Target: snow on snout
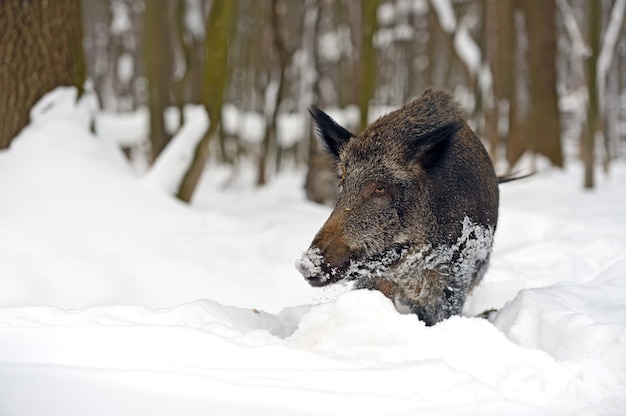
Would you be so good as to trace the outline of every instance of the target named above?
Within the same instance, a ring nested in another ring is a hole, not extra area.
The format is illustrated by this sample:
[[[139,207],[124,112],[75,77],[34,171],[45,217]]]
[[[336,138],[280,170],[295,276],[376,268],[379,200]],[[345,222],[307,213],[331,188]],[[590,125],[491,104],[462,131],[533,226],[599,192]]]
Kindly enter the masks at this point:
[[[322,285],[331,280],[331,275],[325,271],[323,266],[324,264],[328,265],[320,250],[314,247],[311,247],[302,254],[301,258],[296,260],[295,265],[298,270],[306,279],[310,281],[313,279],[318,284]]]

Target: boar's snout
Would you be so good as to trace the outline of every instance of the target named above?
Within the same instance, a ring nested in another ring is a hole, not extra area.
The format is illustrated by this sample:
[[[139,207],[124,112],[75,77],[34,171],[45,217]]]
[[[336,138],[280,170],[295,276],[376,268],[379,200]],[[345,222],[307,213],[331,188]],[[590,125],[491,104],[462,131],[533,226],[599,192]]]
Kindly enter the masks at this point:
[[[359,248],[349,243],[342,231],[342,219],[332,215],[318,233],[314,239],[310,247],[296,263],[297,268],[310,284],[315,287],[324,286],[341,280],[350,264],[351,260],[357,257],[359,252]]]

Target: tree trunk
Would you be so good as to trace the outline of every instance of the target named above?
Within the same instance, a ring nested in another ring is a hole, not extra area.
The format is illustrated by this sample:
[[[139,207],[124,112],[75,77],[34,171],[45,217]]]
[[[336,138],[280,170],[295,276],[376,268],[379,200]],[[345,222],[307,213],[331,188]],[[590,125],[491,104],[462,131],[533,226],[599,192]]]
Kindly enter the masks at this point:
[[[203,93],[205,106],[210,119],[210,126],[208,131],[197,146],[192,162],[181,184],[177,197],[183,201],[190,202],[203,171],[208,157],[210,140],[219,131],[219,127],[224,93],[228,77],[228,62],[229,40],[233,23],[236,19],[237,1],[233,0],[214,0],[211,9],[206,28],[207,37],[205,45],[206,52],[204,86]]]
[[[589,9],[587,15],[589,43],[591,54],[587,59],[587,84],[588,92],[587,121],[585,133],[583,136],[582,151],[582,155],[584,163],[584,188],[594,188],[594,159],[595,155],[594,148],[599,106],[598,99],[597,70],[597,63],[600,47],[600,36],[602,21],[602,17],[601,2],[593,1],[588,4]]]
[[[526,118],[526,109],[524,105],[525,83],[525,70],[527,47],[524,41],[527,31],[522,14],[518,12],[521,0],[513,0],[503,12],[505,21],[511,26],[511,47],[507,53],[505,44],[500,54],[511,54],[508,71],[502,67],[499,74],[510,74],[507,80],[510,96],[509,103],[508,132],[506,146],[506,158],[510,169],[514,166],[527,149],[525,122]],[[502,3],[509,3],[507,0]]]
[[[271,114],[266,114],[266,128],[263,141],[262,141],[257,174],[256,186],[262,186],[266,184],[267,180],[267,170],[268,160],[271,150],[276,147],[277,118],[280,105],[284,93],[285,85],[285,76],[290,55],[281,31],[281,23],[279,15],[279,10],[282,6],[278,0],[272,0],[270,13],[271,19],[272,47],[277,59],[277,76],[275,81],[278,84],[271,104],[271,108],[265,111],[271,110]]]
[[[187,29],[185,24],[186,4],[186,0],[177,0],[176,9],[176,43],[180,53],[184,66],[184,72],[174,82],[175,101],[178,108],[179,116],[179,129],[185,124],[184,106],[189,101],[186,93],[188,88],[191,71],[191,56],[193,52],[191,42],[193,35],[189,36],[190,40],[188,43],[186,39]]]
[[[558,107],[556,55],[557,40],[556,27],[556,0],[534,0],[522,2],[527,19],[528,47],[528,68],[530,101],[527,136],[528,144],[532,151],[547,156],[553,166],[563,167],[563,157],[560,136],[560,116]]]
[[[308,142],[308,169],[305,181],[305,191],[308,200],[322,204],[326,204],[330,206],[334,205],[337,199],[339,188],[338,189],[339,182],[335,173],[336,162],[322,147],[319,141],[314,135],[314,130],[309,130],[310,136]],[[318,10],[313,25],[309,27],[310,32],[308,34],[307,44],[312,50],[314,70],[316,78],[315,82],[311,85],[315,96],[320,97],[318,80],[321,72],[320,66],[319,51],[316,42],[312,41],[320,31],[320,24],[322,11]],[[316,1],[316,7],[324,7]],[[350,94],[346,92],[341,95]],[[345,88],[342,85],[338,88]]]
[[[2,118],[0,125],[0,149],[8,147],[13,139],[28,122],[30,109],[44,94],[61,85],[76,86],[81,95],[86,74],[85,58],[82,46],[83,33],[81,1],[66,0],[44,1],[1,0],[0,5],[0,111]]]
[[[500,128],[499,119],[501,99],[505,97],[500,96],[503,92],[501,85],[503,77],[499,74],[500,68],[499,56],[500,44],[505,41],[507,29],[499,17],[501,6],[504,2],[496,0],[487,0],[484,6],[486,9],[484,13],[485,19],[483,23],[485,32],[483,49],[486,51],[486,55],[492,74],[492,82],[491,97],[485,97],[486,101],[486,110],[485,114],[486,134],[488,140],[489,146],[488,150],[491,158],[494,163],[498,160],[498,147],[500,142],[499,129]]]
[[[360,53],[360,70],[361,76],[359,101],[360,115],[360,131],[364,130],[367,126],[368,122],[369,104],[374,95],[376,84],[376,54],[373,42],[373,36],[377,27],[377,16],[378,0],[365,0],[361,2],[362,12],[362,39]]]
[[[149,134],[151,146],[151,154],[152,162],[156,159],[171,138],[165,129],[164,111],[170,103],[170,88],[172,80],[172,60],[171,40],[169,34],[168,12],[171,7],[167,6],[172,2],[163,3],[153,0],[147,0],[145,15],[145,70],[148,81]]]

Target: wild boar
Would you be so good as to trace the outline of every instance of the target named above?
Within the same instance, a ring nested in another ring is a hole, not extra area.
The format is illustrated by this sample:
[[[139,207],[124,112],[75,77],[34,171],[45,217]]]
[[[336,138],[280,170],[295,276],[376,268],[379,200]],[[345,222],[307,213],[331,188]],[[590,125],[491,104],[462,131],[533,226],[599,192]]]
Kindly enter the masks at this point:
[[[462,311],[467,294],[481,279],[488,267],[494,234],[497,225],[499,197],[498,179],[486,150],[467,124],[461,109],[449,93],[428,88],[421,96],[403,107],[380,118],[359,135],[354,135],[339,125],[320,109],[313,107],[311,113],[322,141],[329,152],[336,158],[341,177],[340,192],[336,206],[308,249],[296,263],[298,269],[312,286],[322,286],[343,280],[354,280],[356,289],[378,290],[392,300],[398,311],[415,314],[428,325],[432,325]]]

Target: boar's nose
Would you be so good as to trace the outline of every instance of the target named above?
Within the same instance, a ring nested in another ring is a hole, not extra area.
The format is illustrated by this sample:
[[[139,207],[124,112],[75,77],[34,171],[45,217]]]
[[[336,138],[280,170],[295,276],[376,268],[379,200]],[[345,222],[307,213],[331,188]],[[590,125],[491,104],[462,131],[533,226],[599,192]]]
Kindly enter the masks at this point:
[[[314,247],[312,247],[305,251],[300,259],[296,261],[296,267],[299,271],[311,285],[317,287],[326,285],[333,282],[333,278],[337,275],[328,264],[318,249]]]
[[[325,260],[327,265],[331,268],[336,269],[341,268],[348,263],[352,256],[352,251],[343,239],[338,237],[332,239],[329,241],[321,241],[322,244],[312,244],[316,247],[319,247],[322,256]]]
[[[313,246],[303,253],[302,257],[296,261],[296,267],[305,278],[311,286],[318,287],[327,285],[336,282],[342,278],[342,271],[345,271],[345,267],[336,267],[329,263],[322,253],[318,248]]]
[[[315,275],[317,276],[312,276],[306,277],[307,282],[312,286],[315,287],[322,287],[333,282],[332,280],[327,278],[327,276],[323,275]]]
[[[313,240],[311,247],[318,250],[328,266],[332,268],[340,268],[346,265],[358,249],[353,250],[344,231],[343,216],[334,214],[333,213]]]
[[[358,253],[358,248],[352,248],[347,239],[343,234],[342,218],[332,215],[315,237],[310,247],[296,263],[296,267],[312,286],[323,286],[341,280],[350,262]]]

